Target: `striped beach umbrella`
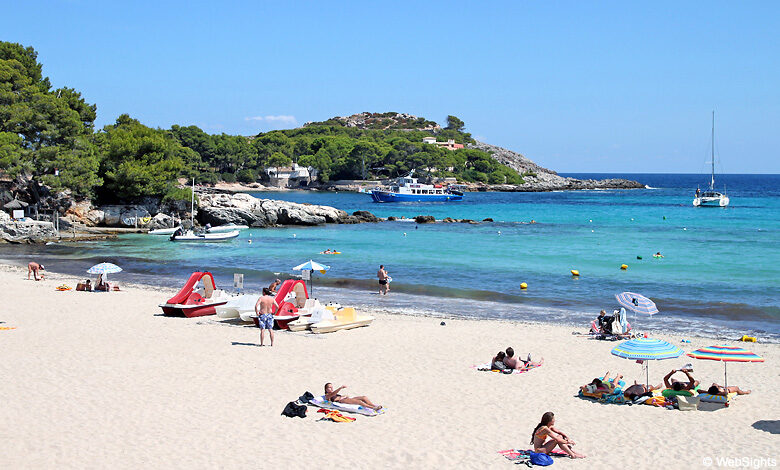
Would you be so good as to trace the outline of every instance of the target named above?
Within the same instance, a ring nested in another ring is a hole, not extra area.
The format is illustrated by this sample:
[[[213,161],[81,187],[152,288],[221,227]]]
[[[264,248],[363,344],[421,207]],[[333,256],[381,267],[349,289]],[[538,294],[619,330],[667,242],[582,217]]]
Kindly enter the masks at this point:
[[[117,273],[122,271],[122,268],[112,263],[104,262],[93,266],[87,270],[87,273],[94,274],[102,274]]]
[[[724,363],[724,388],[727,388],[727,362],[764,362],[764,358],[743,348],[737,346],[717,345],[698,349],[686,355],[695,359],[721,361]]]
[[[649,315],[653,315],[659,312],[654,302],[645,296],[636,293],[628,292],[624,292],[615,295],[617,300],[622,306],[635,312]]]
[[[680,356],[685,352],[680,348],[668,342],[653,338],[636,338],[624,342],[612,349],[611,353],[616,356],[628,359],[640,361],[659,360],[675,358]],[[649,385],[649,368],[648,363],[645,363],[646,375],[646,384]]]

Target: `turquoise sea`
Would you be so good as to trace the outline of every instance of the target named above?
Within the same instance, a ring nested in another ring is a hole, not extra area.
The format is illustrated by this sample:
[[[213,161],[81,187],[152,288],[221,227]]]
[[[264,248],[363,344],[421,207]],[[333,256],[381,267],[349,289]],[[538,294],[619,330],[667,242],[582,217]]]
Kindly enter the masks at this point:
[[[276,273],[290,276],[292,267],[310,259],[332,266],[327,275],[315,275],[315,296],[352,305],[413,314],[498,318],[575,323],[581,332],[601,308],[616,308],[614,294],[625,290],[642,293],[656,301],[661,313],[649,318],[631,314],[628,320],[641,330],[668,330],[734,338],[745,333],[780,342],[780,175],[719,175],[718,186],[726,185],[732,204],[727,208],[694,208],[691,204],[694,188],[708,184],[708,176],[659,174],[569,175],[573,177],[625,177],[645,183],[649,189],[534,193],[467,193],[465,200],[457,203],[375,204],[365,194],[320,192],[258,193],[258,197],[331,205],[347,211],[368,210],[379,216],[413,217],[417,215],[476,219],[492,218],[495,222],[416,225],[413,221],[248,230],[231,242],[216,244],[173,244],[164,237],[126,235],[115,241],[45,246],[0,248],[0,258],[22,263],[32,256],[56,270],[81,273],[91,264],[106,260],[126,268],[116,279],[177,287],[193,270],[211,270],[223,285],[232,287],[232,272],[244,272],[246,286],[254,290],[268,283]],[[376,270],[383,263],[393,278],[391,295],[377,296]],[[342,251],[341,255],[319,255],[327,248]],[[570,269],[580,270],[580,278],[570,276]],[[529,284],[526,292],[519,289],[521,281]],[[651,255],[660,251],[665,257],[657,260]]]

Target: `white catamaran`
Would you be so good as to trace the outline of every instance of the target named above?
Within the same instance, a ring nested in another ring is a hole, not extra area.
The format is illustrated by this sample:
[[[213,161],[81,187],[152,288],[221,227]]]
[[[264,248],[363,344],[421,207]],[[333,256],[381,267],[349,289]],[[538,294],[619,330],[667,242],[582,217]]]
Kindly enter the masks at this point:
[[[715,121],[713,110],[712,117],[712,134],[711,173],[711,179],[709,189],[702,192],[699,188],[697,188],[693,202],[693,207],[727,207],[730,201],[728,196],[724,193],[721,193],[714,190],[715,182],[714,178],[715,164],[714,139],[714,129]]]

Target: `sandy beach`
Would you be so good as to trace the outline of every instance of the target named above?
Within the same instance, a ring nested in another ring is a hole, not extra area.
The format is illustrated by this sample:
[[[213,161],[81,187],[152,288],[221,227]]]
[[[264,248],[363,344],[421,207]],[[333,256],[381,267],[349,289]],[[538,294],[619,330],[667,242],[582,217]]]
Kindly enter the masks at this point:
[[[577,442],[576,449],[588,457],[583,460],[556,459],[555,468],[664,468],[702,468],[722,457],[780,460],[780,406],[778,400],[780,344],[747,343],[745,347],[766,358],[766,363],[729,365],[729,384],[753,390],[752,395],[739,397],[730,407],[715,411],[679,412],[649,406],[604,405],[576,398],[578,386],[607,371],[624,374],[628,382],[645,379],[639,364],[610,355],[615,344],[573,336],[571,326],[449,319],[417,317],[379,314],[371,327],[325,335],[277,332],[275,346],[260,348],[258,329],[207,317],[189,319],[163,317],[157,305],[169,297],[170,290],[148,287],[127,287],[116,293],[57,292],[54,288],[64,282],[74,288],[77,278],[50,273],[44,282],[27,281],[25,268],[0,266],[0,278],[6,293],[0,319],[0,337],[1,468],[307,468],[316,467],[389,468],[513,468],[497,451],[529,448],[530,434],[544,411],[556,413],[556,424]],[[378,417],[358,416],[353,424],[317,421],[322,415],[310,406],[306,419],[282,417],[281,409],[306,391],[321,395],[324,382],[347,386],[348,395],[365,395],[388,409]],[[497,351],[511,345],[523,356],[529,352],[545,358],[543,367],[518,376],[475,371],[470,366],[488,361]],[[651,382],[658,383],[668,371],[690,361],[702,383],[723,382],[723,363],[682,358],[651,363]],[[712,339],[689,337],[691,344],[681,344],[681,337],[652,334],[688,350],[719,343]]]

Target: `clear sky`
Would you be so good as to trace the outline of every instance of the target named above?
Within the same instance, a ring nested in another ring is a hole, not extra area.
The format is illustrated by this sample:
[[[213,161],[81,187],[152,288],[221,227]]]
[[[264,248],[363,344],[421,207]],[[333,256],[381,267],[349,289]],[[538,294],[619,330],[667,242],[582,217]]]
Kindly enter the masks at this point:
[[[460,117],[476,138],[518,151],[543,165],[562,172],[705,172],[708,159],[711,110],[716,110],[718,169],[727,173],[780,173],[780,1],[635,2],[539,1],[358,2],[102,1],[43,1],[31,3],[3,0],[0,18],[0,39],[34,46],[54,86],[73,86],[98,106],[98,125],[103,126],[125,112],[151,126],[197,125],[209,132],[249,134],[364,111],[405,111],[443,123],[448,113]]]

